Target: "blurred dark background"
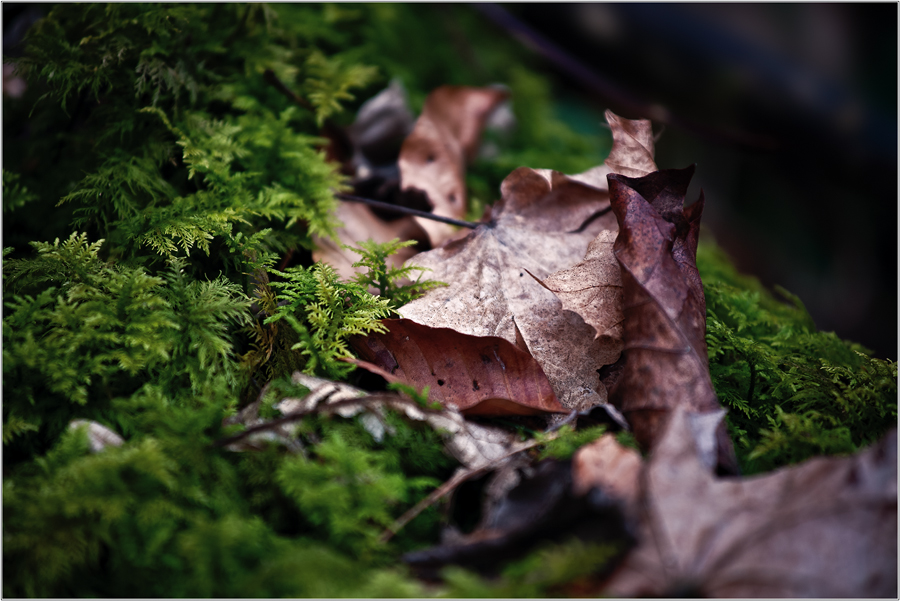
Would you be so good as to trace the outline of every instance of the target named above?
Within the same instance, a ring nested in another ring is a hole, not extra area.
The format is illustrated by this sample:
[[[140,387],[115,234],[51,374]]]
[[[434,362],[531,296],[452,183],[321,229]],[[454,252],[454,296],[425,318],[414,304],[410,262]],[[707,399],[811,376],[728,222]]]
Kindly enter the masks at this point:
[[[662,132],[657,145],[657,164],[663,168],[698,164],[690,200],[703,188],[707,201],[703,222],[744,272],[756,275],[767,285],[778,284],[801,297],[820,328],[865,345],[884,358],[897,359],[897,4],[634,4],[572,4],[474,5],[504,35],[513,35],[545,59],[549,69],[556,69],[563,85],[627,118],[651,118]]]

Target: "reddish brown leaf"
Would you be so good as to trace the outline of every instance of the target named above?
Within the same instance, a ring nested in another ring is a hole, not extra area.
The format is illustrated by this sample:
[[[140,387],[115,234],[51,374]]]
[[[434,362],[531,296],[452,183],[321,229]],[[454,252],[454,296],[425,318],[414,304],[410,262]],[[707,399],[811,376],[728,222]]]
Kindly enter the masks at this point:
[[[639,544],[597,594],[615,597],[631,596],[776,597],[897,597],[897,444],[896,429],[870,448],[852,457],[818,458],[765,475],[746,479],[716,479],[695,441],[715,438],[716,422],[677,409],[648,462],[637,468],[630,453],[620,448],[599,461],[599,448],[583,447],[576,457],[575,485],[583,490],[594,485],[615,496],[609,481],[625,482],[626,494],[618,496],[632,507],[627,514],[640,515]],[[592,446],[618,446],[616,442],[602,439]],[[636,485],[639,489],[637,502],[626,497]]]
[[[677,407],[699,412],[713,411],[720,408],[709,374],[705,336],[706,326],[705,301],[695,258],[703,197],[687,210],[683,210],[684,198],[694,169],[664,170],[636,179],[618,175],[609,175],[611,204],[620,225],[614,251],[621,268],[624,295],[625,365],[614,401],[629,421],[640,444],[648,449],[658,440],[667,415]],[[738,466],[723,423],[719,438],[719,463],[723,469],[735,472]]]
[[[505,91],[493,88],[475,88],[459,86],[441,86],[429,95],[413,130],[404,142],[400,152],[399,163],[402,189],[417,189],[426,193],[434,214],[459,219],[465,218],[466,209],[465,164],[475,157],[482,129],[488,116],[509,94]],[[423,219],[416,218],[429,235],[433,246],[438,246],[451,237],[455,230],[449,225]]]
[[[469,336],[446,328],[431,328],[406,319],[382,320],[390,332],[354,338],[351,343],[360,356],[417,388],[430,387],[430,398],[445,405],[454,404],[464,415],[531,415],[566,411],[557,400],[543,371],[532,357],[501,338]]]

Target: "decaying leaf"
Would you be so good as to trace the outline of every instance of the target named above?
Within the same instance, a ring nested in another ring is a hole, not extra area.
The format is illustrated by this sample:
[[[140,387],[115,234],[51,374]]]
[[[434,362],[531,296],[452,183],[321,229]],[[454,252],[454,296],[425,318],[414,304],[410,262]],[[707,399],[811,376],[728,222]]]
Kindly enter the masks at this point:
[[[431,398],[447,406],[453,405],[467,415],[528,415],[566,411],[556,399],[547,378],[533,358],[504,339],[493,337],[475,337],[450,329],[425,326],[406,319],[388,319],[381,322],[390,330],[382,334],[353,338],[350,342],[361,357],[419,389],[429,385]]]
[[[450,328],[475,336],[499,336],[524,348],[540,363],[563,407],[580,411],[607,401],[607,392],[596,371],[617,361],[622,345],[615,325],[620,319],[617,307],[609,303],[610,316],[599,315],[592,309],[588,319],[604,329],[598,332],[578,310],[567,310],[556,295],[528,276],[544,281],[555,272],[570,268],[584,258],[586,246],[602,232],[618,230],[612,215],[604,212],[608,207],[607,175],[612,169],[606,164],[572,178],[553,171],[518,168],[501,185],[501,200],[494,205],[490,221],[464,238],[413,258],[411,262],[432,269],[430,277],[449,283],[448,287],[434,291],[400,309],[402,316],[427,325]],[[608,113],[615,142],[609,158],[617,165],[637,170],[655,166],[652,162],[652,139],[649,122],[633,124]],[[602,253],[613,234],[607,234],[594,249]],[[613,268],[607,270],[609,277],[619,277]],[[600,264],[611,264],[608,255]],[[590,286],[601,286],[594,278]]]
[[[601,355],[613,355],[606,361],[615,362],[619,349],[605,353],[592,328],[577,314],[563,310],[559,299],[527,274],[544,278],[581,260],[589,243],[600,231],[615,227],[610,213],[589,219],[608,207],[607,193],[554,172],[548,179],[531,169],[520,168],[508,176],[501,185],[502,198],[494,207],[491,222],[480,226],[465,238],[412,258],[411,263],[432,269],[427,276],[448,283],[447,287],[434,290],[400,309],[401,316],[434,327],[445,327],[474,336],[497,336],[528,351],[541,365],[562,405],[570,409],[581,409],[606,401],[596,370],[602,365]]]
[[[621,344],[622,336],[622,290],[620,269],[613,253],[616,232],[612,230],[604,230],[589,244],[584,260],[570,268],[559,271],[539,282],[559,298],[564,310],[571,311],[581,316],[587,324],[594,328],[596,338],[601,338],[615,345]]]
[[[614,174],[609,176],[611,203],[619,223],[619,234],[614,246],[615,255],[621,267],[624,301],[625,365],[614,401],[631,424],[636,438],[643,447],[650,448],[660,435],[667,417],[677,406],[700,413],[720,409],[709,374],[705,337],[706,325],[705,301],[696,262],[696,252],[703,197],[687,209],[683,209],[684,199],[694,168],[680,170],[664,170],[636,179]],[[723,423],[718,436],[720,469],[736,474],[738,463]]]
[[[598,592],[604,595],[627,596],[792,597],[897,597],[897,442],[896,429],[871,447],[851,457],[817,458],[764,475],[740,480],[715,478],[695,444],[697,423],[686,410],[675,410],[649,461],[632,478],[640,487],[640,544]],[[600,469],[576,470],[575,481],[587,474],[580,486],[603,486],[608,473],[624,460],[624,471],[636,469],[628,454],[620,451]],[[707,438],[714,436],[714,422],[701,425]],[[591,452],[589,446],[579,452],[584,463]]]
[[[465,165],[475,158],[482,129],[489,115],[509,94],[504,90],[497,88],[476,88],[460,86],[441,86],[430,93],[413,130],[403,143],[399,158],[401,188],[405,190],[416,189],[425,193],[434,214],[459,219],[465,218],[466,209]],[[439,246],[454,234],[454,229],[447,224],[416,218],[429,235],[433,247]]]
[[[577,495],[572,493],[570,468],[568,463],[549,460],[541,463],[499,499],[485,516],[480,526],[472,533],[431,548],[406,554],[402,559],[422,577],[437,578],[442,567],[449,565],[458,565],[487,574],[495,574],[503,563],[522,557],[541,544],[575,538],[591,542],[616,543],[623,547],[633,542],[624,527],[618,505],[599,495]]]
[[[632,120],[624,119],[607,110],[605,115],[616,143],[605,163],[613,173],[631,177],[642,177],[658,170],[654,160],[655,149],[651,124],[650,120]]]
[[[509,94],[499,89],[444,86],[433,91],[426,100],[422,115],[414,122],[401,84],[396,81],[362,106],[354,123],[347,129],[345,142],[351,154],[343,169],[353,175],[352,184],[356,195],[459,219],[464,218],[466,210],[465,177],[466,161],[474,158],[483,126],[490,114]],[[338,243],[328,238],[314,237],[313,259],[331,264],[343,279],[350,279],[360,268],[351,266],[359,257],[346,247],[367,240],[383,243],[393,239],[416,240],[427,246],[436,246],[456,234],[452,226],[412,216],[399,217],[381,214],[363,204],[343,202],[338,205],[336,217],[344,225],[336,230]],[[388,258],[388,266],[399,267],[418,251],[413,248],[405,248]]]
[[[655,149],[651,123],[649,120],[630,120],[622,118],[607,109],[605,116],[613,137],[614,143],[609,155],[604,163],[579,174],[570,176],[571,178],[603,190],[608,190],[607,175],[616,173],[632,177],[641,177],[658,170],[654,160]]]

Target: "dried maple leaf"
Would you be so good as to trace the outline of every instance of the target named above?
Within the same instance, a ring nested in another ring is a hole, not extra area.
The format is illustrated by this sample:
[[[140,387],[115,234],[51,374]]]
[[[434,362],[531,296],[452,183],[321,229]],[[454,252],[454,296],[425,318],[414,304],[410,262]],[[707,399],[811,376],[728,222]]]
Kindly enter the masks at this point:
[[[614,357],[601,359],[602,365],[614,362],[621,350],[620,346],[622,338],[622,290],[620,269],[613,253],[613,247],[617,233],[612,230],[604,230],[589,244],[584,260],[570,268],[559,271],[539,282],[560,299],[563,309],[573,311],[582,317],[587,324],[593,327],[596,333],[594,338],[600,338],[613,343],[604,346],[614,350]]]
[[[459,219],[464,218],[466,211],[465,167],[467,162],[474,159],[483,127],[489,115],[508,95],[505,90],[494,88],[476,88],[460,86],[441,86],[430,93],[411,133],[404,142],[398,157],[402,190],[418,189],[426,194],[434,214]],[[454,235],[454,229],[449,225],[420,218],[416,218],[429,235],[432,246],[437,247]]]
[[[603,164],[576,175],[569,177],[603,190],[608,190],[607,174],[617,173],[632,177],[640,177],[659,170],[654,161],[654,140],[650,120],[633,120],[623,119],[607,109],[605,116],[613,136],[614,143],[609,155]]]
[[[346,134],[352,155],[344,169],[354,174],[354,192],[360,196],[431,212],[437,215],[462,219],[466,213],[465,164],[475,155],[483,126],[491,111],[508,95],[498,89],[443,86],[433,91],[426,100],[422,115],[414,124],[406,102],[405,92],[399,82],[392,82],[390,86],[364,104]],[[351,266],[359,257],[343,245],[351,246],[368,239],[381,243],[397,238],[404,240],[413,239],[434,247],[456,234],[450,225],[410,216],[387,220],[369,206],[342,201],[338,206],[336,217],[343,224],[336,232],[339,243],[327,238],[314,237],[313,260],[331,264],[342,278],[349,279],[361,269]],[[405,248],[388,258],[389,266],[398,267],[417,252],[414,248]]]
[[[563,407],[579,410],[605,401],[605,393],[597,373],[602,355],[614,355],[608,362],[614,362],[619,351],[605,352],[593,329],[578,314],[563,310],[560,300],[527,274],[544,278],[581,260],[588,245],[600,231],[615,227],[612,214],[603,212],[608,206],[607,193],[553,171],[547,178],[532,169],[519,168],[506,178],[501,187],[502,198],[494,205],[492,221],[478,227],[465,238],[416,256],[409,262],[431,269],[427,276],[450,284],[432,291],[399,309],[402,316],[425,325],[450,328],[474,336],[498,336],[528,351],[540,363]]]
[[[638,442],[649,449],[660,436],[666,417],[676,406],[703,413],[720,408],[709,374],[705,337],[706,325],[705,299],[696,263],[697,238],[704,196],[688,209],[683,209],[684,199],[694,168],[664,170],[636,179],[614,174],[609,176],[611,203],[619,224],[619,235],[613,248],[621,269],[624,298],[625,365],[614,401],[631,424]],[[738,463],[723,423],[719,433],[719,466],[725,471],[736,473]]]
[[[417,388],[430,387],[430,398],[446,406],[451,404],[467,415],[528,415],[566,411],[556,399],[544,373],[532,357],[505,340],[494,337],[474,337],[446,328],[431,328],[406,319],[388,319],[381,322],[390,330],[386,333],[353,338],[350,343],[361,357]]]
[[[716,424],[680,409],[674,412],[664,435],[647,463],[638,472],[630,460],[623,471],[632,470],[632,483],[619,486],[639,488],[640,501],[631,514],[640,514],[639,543],[598,593],[613,596],[808,597],[897,597],[897,438],[895,429],[874,446],[852,457],[814,459],[765,475],[744,479],[716,479],[694,440],[713,438]],[[593,470],[587,460],[575,473],[576,485],[604,487],[618,459],[629,455],[621,452]],[[590,446],[578,452],[588,456]]]
[[[612,302],[608,303],[612,317],[602,315],[582,305],[568,310],[556,295],[525,275],[530,272],[539,281],[582,260],[586,246],[603,231],[618,229],[611,215],[604,213],[608,206],[607,174],[612,171],[608,163],[637,172],[656,166],[652,161],[653,140],[649,122],[630,122],[607,112],[615,143],[606,164],[573,177],[550,171],[520,168],[508,176],[501,186],[502,199],[494,205],[490,221],[462,239],[448,244],[443,248],[418,255],[411,262],[433,269],[431,277],[451,284],[403,307],[400,312],[405,317],[427,325],[446,327],[477,336],[499,336],[528,350],[542,367],[562,405],[580,411],[607,401],[607,392],[596,371],[616,361],[622,347],[615,324],[621,319]],[[602,254],[610,237],[604,237],[593,250]],[[587,319],[602,328],[602,332],[587,323],[581,312],[589,313]],[[614,268],[605,270],[608,276],[617,278]],[[612,264],[609,255],[600,264]],[[603,286],[594,278],[590,286]]]

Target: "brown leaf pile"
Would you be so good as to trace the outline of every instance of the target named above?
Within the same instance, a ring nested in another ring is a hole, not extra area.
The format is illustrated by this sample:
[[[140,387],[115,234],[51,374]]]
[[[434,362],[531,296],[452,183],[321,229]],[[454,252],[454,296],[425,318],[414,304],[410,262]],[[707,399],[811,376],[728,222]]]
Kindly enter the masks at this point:
[[[577,452],[573,467],[576,490],[583,492],[595,486],[621,499],[638,528],[640,543],[597,593],[610,596],[809,597],[893,597],[897,596],[897,430],[869,449],[849,458],[817,458],[755,478],[716,479],[694,440],[713,440],[717,422],[677,409],[648,462],[642,464],[634,451],[624,450],[610,434]]]
[[[608,207],[608,198],[604,192],[558,173],[551,174],[549,180],[533,170],[520,168],[503,180],[501,201],[494,205],[492,221],[476,229],[465,238],[415,257],[412,262],[430,269],[428,276],[448,284],[401,308],[400,312],[405,318],[433,327],[447,327],[472,336],[498,336],[517,346],[538,360],[563,407],[582,409],[605,401],[605,390],[601,388],[597,370],[604,362],[613,363],[618,357],[622,341],[608,337],[598,341],[595,330],[576,313],[564,310],[559,299],[530,276],[546,277],[558,270],[570,267],[583,258],[587,246],[600,232],[613,226],[612,215],[607,212],[586,224],[591,218]]]
[[[628,525],[638,540],[611,575],[597,575],[587,594],[617,596],[897,596],[896,431],[858,456],[815,460],[758,477],[724,479],[714,474],[737,474],[737,463],[709,373],[706,343],[706,309],[695,257],[704,197],[685,209],[685,194],[695,169],[657,170],[650,122],[625,120],[606,112],[615,144],[605,164],[573,177],[547,170],[519,168],[506,178],[488,219],[464,237],[451,240],[450,229],[406,219],[407,236],[426,235],[437,248],[414,256],[410,262],[432,270],[428,277],[448,283],[399,309],[403,319],[385,320],[390,332],[353,339],[353,348],[383,376],[423,388],[455,414],[454,427],[467,431],[457,408],[467,415],[544,415],[572,411],[571,419],[609,401],[621,410],[649,460],[607,435],[578,451],[572,465],[543,469],[519,482],[507,439],[495,431],[458,437],[470,452],[475,441],[504,439],[482,454],[507,463],[503,482],[489,495],[495,503],[473,534],[407,557],[408,564],[435,571],[446,564],[477,566],[515,555],[534,542],[572,533],[598,541]],[[436,214],[463,216],[465,195],[462,167],[474,151],[485,116],[503,95],[491,90],[443,88],[433,95],[404,145],[398,162],[403,190],[425,196]]]
[[[466,213],[465,166],[476,156],[482,129],[488,116],[509,95],[501,89],[445,86],[436,89],[427,97],[422,113],[413,126],[402,87],[396,82],[361,108],[356,121],[346,133],[354,152],[348,160],[347,170],[354,173],[354,192],[364,197],[427,211],[440,216],[463,219]],[[336,217],[343,225],[337,231],[338,243],[326,238],[314,237],[313,259],[331,264],[343,279],[350,279],[357,271],[352,265],[360,258],[342,245],[351,246],[365,240],[383,243],[395,238],[418,241],[423,247],[437,247],[455,234],[453,226],[413,216],[384,215],[363,204],[343,202],[338,205]],[[389,266],[398,267],[418,251],[413,248],[406,248],[388,258]],[[402,141],[398,154],[391,153],[398,140]]]

